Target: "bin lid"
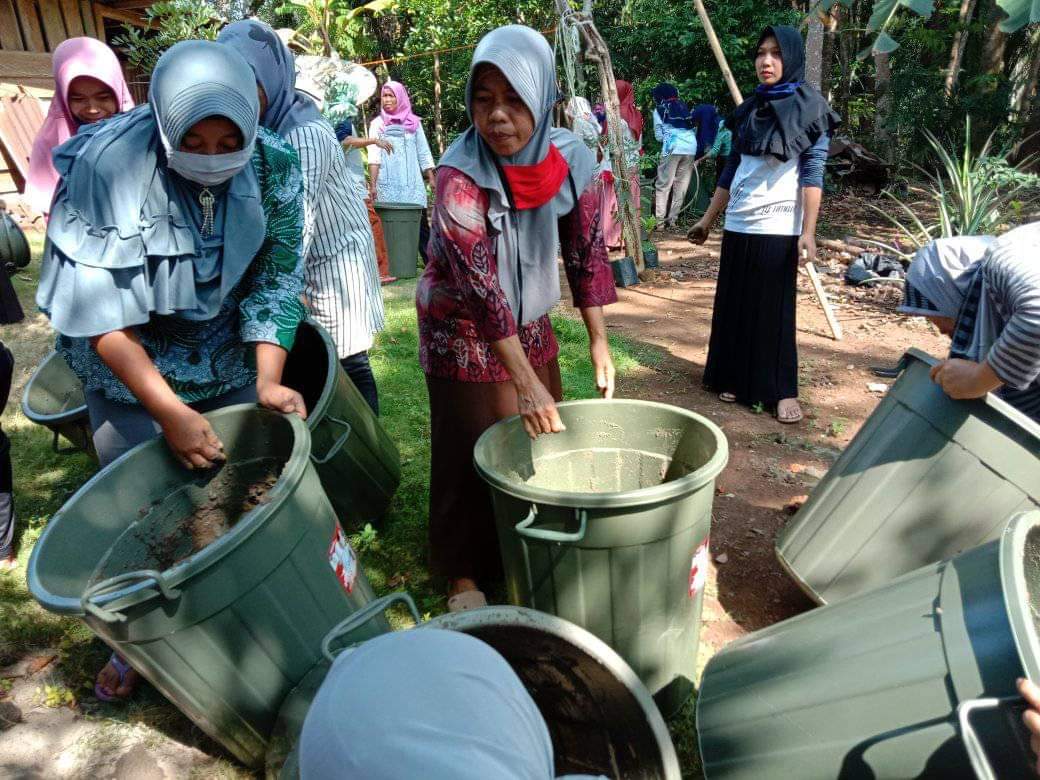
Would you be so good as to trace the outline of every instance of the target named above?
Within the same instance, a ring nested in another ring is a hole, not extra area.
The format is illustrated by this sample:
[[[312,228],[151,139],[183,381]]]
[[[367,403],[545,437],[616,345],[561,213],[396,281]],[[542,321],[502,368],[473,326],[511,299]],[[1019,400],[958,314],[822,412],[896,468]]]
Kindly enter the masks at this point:
[[[559,767],[561,758],[547,704],[558,703],[568,722],[581,726],[599,719],[610,724],[626,723],[626,729],[611,729],[611,739],[625,739],[624,745],[611,744],[610,755],[619,762],[618,777],[635,775],[623,760],[644,760],[651,755],[658,755],[656,771],[643,770],[638,776],[663,780],[679,780],[681,776],[677,757],[666,725],[651,696],[627,663],[608,645],[584,629],[558,617],[527,608],[505,605],[446,614],[422,623],[410,630],[436,629],[460,631],[484,640],[505,657],[529,690],[550,726]],[[332,665],[325,658],[316,664],[284,701],[271,736],[266,761],[266,776],[294,780],[299,777],[298,740],[309,708]],[[573,717],[575,704],[581,706],[579,691],[587,693],[586,717]],[[576,739],[577,734],[567,734],[566,745],[581,746],[592,740]],[[560,674],[569,673],[580,685],[560,686]],[[548,656],[559,662],[547,668],[543,662]],[[540,699],[539,684],[550,694]],[[569,688],[575,693],[570,696],[560,694]],[[545,670],[539,680],[539,669]]]

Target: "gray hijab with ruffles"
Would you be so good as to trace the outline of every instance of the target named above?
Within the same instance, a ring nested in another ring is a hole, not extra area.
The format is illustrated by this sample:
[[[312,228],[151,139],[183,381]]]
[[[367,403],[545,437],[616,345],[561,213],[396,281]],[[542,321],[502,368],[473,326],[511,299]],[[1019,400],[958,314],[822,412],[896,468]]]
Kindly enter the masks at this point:
[[[295,88],[296,77],[294,56],[272,28],[262,22],[252,19],[235,22],[224,28],[217,37],[218,42],[232,47],[238,51],[249,64],[255,75],[256,82],[263,88],[268,104],[261,120],[262,125],[283,136],[296,127],[309,122],[324,120],[313,99]]]
[[[552,127],[552,110],[558,98],[554,56],[545,38],[533,29],[520,25],[509,25],[494,30],[481,39],[474,52],[466,95],[467,112],[472,121],[472,103],[475,72],[480,65],[489,64],[498,68],[524,102],[535,120],[534,133],[525,147],[515,155],[505,158],[496,155],[472,126],[455,141],[442,157],[440,165],[454,168],[464,173],[489,195],[488,221],[496,238],[496,255],[499,280],[515,318],[520,325],[533,322],[548,312],[560,299],[560,284],[556,261],[559,244],[558,220],[576,208],[575,192],[579,197],[592,180],[596,165],[594,156],[577,136],[568,130]],[[555,197],[541,207],[519,210],[511,208],[509,194],[499,169],[501,165],[533,165],[541,162],[548,156],[550,143],[555,145],[569,165],[570,173]]]
[[[254,76],[247,62],[232,48],[205,41],[187,41],[175,45],[160,58],[151,78],[149,104],[86,128],[55,151],[54,164],[62,177],[49,222],[37,302],[59,332],[70,337],[89,337],[146,323],[154,315],[176,315],[192,320],[211,320],[246,272],[263,242],[266,229],[258,176],[250,164],[221,186],[213,188],[216,222],[212,236],[202,238],[201,188],[168,169],[162,136],[175,149],[193,124],[212,115],[228,118],[241,130],[245,150],[255,147],[259,109]]]

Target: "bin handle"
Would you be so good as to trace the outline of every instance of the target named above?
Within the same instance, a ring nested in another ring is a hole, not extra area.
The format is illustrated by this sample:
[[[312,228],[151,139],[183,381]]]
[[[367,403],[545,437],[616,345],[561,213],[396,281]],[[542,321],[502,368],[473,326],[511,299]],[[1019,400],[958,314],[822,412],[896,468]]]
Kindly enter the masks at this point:
[[[1004,704],[1024,701],[1020,696],[1010,696],[1008,697],[992,697],[973,699],[963,701],[958,705],[957,712],[961,733],[962,740],[966,749],[972,768],[978,780],[997,780],[997,776],[990,764],[983,745],[970,722],[970,715],[977,710],[992,709]]]
[[[333,662],[341,650],[333,652],[331,648],[332,643],[344,636],[351,633],[388,609],[396,603],[400,602],[406,605],[417,625],[423,621],[410,594],[406,591],[398,591],[370,602],[361,609],[332,628],[324,637],[321,644],[321,650],[323,655],[329,662]]]
[[[125,615],[118,611],[106,609],[95,603],[94,599],[129,583],[143,583],[153,581],[165,599],[172,600],[179,597],[180,591],[170,586],[161,573],[155,570],[139,570],[118,575],[97,583],[86,590],[81,597],[81,605],[86,612],[107,623],[123,622],[127,619]]]
[[[343,426],[346,430],[338,438],[329,449],[324,456],[318,457],[312,452],[310,456],[312,461],[317,465],[323,465],[337,455],[352,434],[352,427],[349,422],[337,418],[330,415],[325,418],[327,421]]]
[[[587,529],[587,511],[583,509],[574,509],[575,517],[579,522],[579,528],[576,532],[570,533],[543,529],[531,528],[537,517],[538,511],[537,506],[532,504],[526,518],[515,525],[515,530],[520,536],[536,540],[559,543],[577,543],[584,539]]]

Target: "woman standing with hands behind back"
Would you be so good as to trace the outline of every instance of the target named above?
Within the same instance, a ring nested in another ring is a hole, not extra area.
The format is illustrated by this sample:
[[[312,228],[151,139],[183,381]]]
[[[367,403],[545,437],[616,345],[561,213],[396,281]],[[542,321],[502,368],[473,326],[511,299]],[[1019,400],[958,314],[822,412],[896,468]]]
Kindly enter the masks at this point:
[[[568,282],[589,334],[591,363],[601,395],[610,398],[613,392],[614,374],[601,307],[617,300],[602,234],[599,183],[594,181],[595,156],[572,132],[552,127],[552,111],[558,96],[552,50],[539,32],[516,24],[497,29],[483,38],[474,54],[466,96],[472,126],[446,151],[438,171],[429,261],[416,292],[420,337],[420,361],[426,377],[431,409],[430,549],[432,571],[449,580],[449,610],[456,611],[486,605],[477,580],[501,578],[501,561],[489,494],[473,465],[473,448],[480,435],[497,421],[520,413],[530,437],[564,430],[555,404],[563,398],[557,345],[548,314],[561,297],[557,253],[561,247]]]
[[[819,92],[804,82],[804,45],[799,31],[789,26],[775,26],[764,29],[756,48],[755,67],[760,83],[753,95],[739,106],[728,124],[734,133],[733,148],[708,210],[687,235],[693,243],[704,244],[718,215],[725,209],[726,217],[704,385],[719,392],[721,401],[772,407],[780,423],[797,423],[803,416],[798,400],[798,364],[795,331],[796,277],[799,257],[814,261],[816,254],[815,230],[822,197],[823,177],[830,137],[840,120]]]

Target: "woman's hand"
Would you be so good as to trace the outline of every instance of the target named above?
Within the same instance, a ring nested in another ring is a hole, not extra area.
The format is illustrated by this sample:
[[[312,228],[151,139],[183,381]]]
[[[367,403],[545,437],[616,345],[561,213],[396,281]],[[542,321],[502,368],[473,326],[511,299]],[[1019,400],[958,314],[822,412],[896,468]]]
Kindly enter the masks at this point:
[[[590,352],[597,388],[601,396],[606,399],[613,399],[615,384],[615,368],[611,356],[608,342],[606,338],[598,338],[590,341]]]
[[[202,469],[209,468],[225,460],[222,443],[205,417],[185,404],[179,403],[168,413],[156,418],[161,427],[165,439],[175,457],[188,469]]]
[[[286,414],[297,413],[303,420],[307,418],[306,406],[302,395],[293,389],[279,383],[257,379],[257,401],[263,407]]]
[[[696,222],[687,234],[687,239],[691,242],[698,245],[702,245],[706,242],[710,235],[711,229],[711,225],[703,218]]]
[[[556,433],[566,430],[558,412],[554,398],[540,381],[535,377],[532,381],[521,384],[516,384],[519,411],[525,429],[532,440],[536,439],[540,434]]]
[[[930,374],[932,381],[939,385],[948,396],[956,400],[981,398],[989,392],[998,388],[1003,384],[987,362],[978,363],[967,360],[952,358],[940,362],[931,369]]]
[[[1030,680],[1020,677],[1017,681],[1017,688],[1020,694],[1025,700],[1029,708],[1023,712],[1022,719],[1024,724],[1030,735],[1030,746],[1034,755],[1040,756],[1040,688]],[[1035,773],[1040,774],[1040,757],[1034,767]]]
[[[799,265],[804,265],[808,262],[815,262],[817,258],[817,248],[815,235],[804,233],[799,237],[798,244],[798,251]]]
[[[374,138],[369,139],[369,144],[376,146],[384,152],[388,154],[394,154],[394,148],[392,143],[384,139]]]

